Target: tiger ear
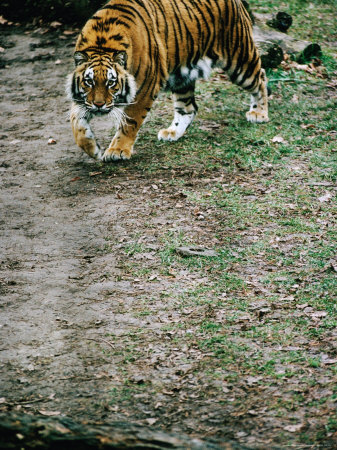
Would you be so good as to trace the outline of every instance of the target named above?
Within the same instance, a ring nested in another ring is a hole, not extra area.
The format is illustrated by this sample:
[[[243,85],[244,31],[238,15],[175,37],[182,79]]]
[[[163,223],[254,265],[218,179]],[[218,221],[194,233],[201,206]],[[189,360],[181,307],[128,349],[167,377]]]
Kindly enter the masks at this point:
[[[85,52],[77,51],[74,54],[74,58],[76,66],[78,66],[82,64],[87,61],[89,60],[88,56]]]
[[[125,51],[119,51],[115,53],[113,57],[113,61],[117,63],[123,67],[126,68],[127,59],[127,55]]]

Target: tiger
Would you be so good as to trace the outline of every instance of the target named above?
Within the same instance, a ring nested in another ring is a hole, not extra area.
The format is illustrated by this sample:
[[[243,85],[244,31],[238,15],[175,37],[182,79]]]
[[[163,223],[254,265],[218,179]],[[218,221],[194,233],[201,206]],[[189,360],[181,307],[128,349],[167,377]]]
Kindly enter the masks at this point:
[[[174,116],[170,126],[159,131],[158,140],[176,141],[183,136],[195,117],[198,109],[195,98],[195,87],[197,79],[206,79],[214,68],[220,68],[228,74],[230,80],[251,94],[250,108],[246,115],[247,121],[257,123],[268,122],[267,81],[258,50],[252,38],[252,21],[241,0],[133,0],[111,0],[99,9],[85,24],[77,39],[74,53],[75,69],[68,79],[68,95],[71,100],[70,120],[76,144],[91,157],[104,162],[129,159],[132,155],[138,132],[161,89],[172,92],[174,106]],[[107,115],[112,118],[116,128],[116,132],[108,148],[104,151],[99,147],[89,122],[96,115]]]

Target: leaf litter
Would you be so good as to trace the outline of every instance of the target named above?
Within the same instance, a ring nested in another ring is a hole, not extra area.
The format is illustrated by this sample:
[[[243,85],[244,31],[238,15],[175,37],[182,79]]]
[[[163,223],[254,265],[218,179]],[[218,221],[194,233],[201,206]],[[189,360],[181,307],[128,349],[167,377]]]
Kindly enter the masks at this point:
[[[16,92],[11,92],[5,121],[8,135],[1,143],[4,148],[22,143],[21,129],[28,129],[20,154],[12,152],[3,168],[5,205],[9,213],[11,235],[5,243],[1,266],[6,304],[6,323],[3,328],[5,338],[2,411],[28,406],[30,411],[48,416],[66,415],[101,421],[124,420],[201,437],[211,437],[221,443],[229,437],[254,448],[289,444],[300,448],[305,440],[329,445],[334,439],[334,413],[336,409],[336,333],[327,304],[317,305],[327,291],[319,291],[317,299],[308,288],[336,271],[335,257],[330,256],[325,263],[308,271],[307,254],[301,255],[303,241],[315,251],[315,243],[324,240],[321,229],[313,238],[302,223],[304,230],[277,237],[268,227],[251,225],[251,204],[268,205],[269,221],[283,218],[290,230],[295,227],[287,213],[299,214],[298,202],[284,203],[286,213],[273,204],[273,195],[280,188],[273,176],[274,167],[268,160],[263,168],[250,171],[239,165],[219,167],[217,155],[213,160],[214,167],[170,168],[172,161],[166,156],[153,173],[143,170],[140,163],[146,152],[127,165],[101,166],[79,154],[72,141],[69,123],[64,123],[64,96],[62,87],[52,98],[53,108],[37,95],[33,96],[30,107],[34,114],[28,123],[24,111],[17,118],[9,113],[21,103]],[[22,71],[42,70],[50,76],[36,82],[33,76],[27,78],[31,92],[38,94],[43,86],[48,91],[51,78],[54,86],[62,85],[67,69],[54,61],[63,60],[70,70],[72,32],[66,34],[57,23],[53,32],[62,33],[62,46],[55,41],[55,53],[50,60],[33,60],[23,64],[11,63],[11,70],[20,75]],[[297,161],[289,179],[290,187],[301,184],[309,162]],[[332,206],[326,187],[323,183],[315,197],[323,208]],[[289,144],[282,131],[275,130],[268,140],[278,144]],[[200,128],[202,132],[215,133],[219,127],[206,119]],[[50,118],[51,127],[40,130],[41,112]],[[239,188],[244,201],[243,205],[231,207]],[[57,138],[57,146],[47,147],[49,132]],[[18,34],[29,49],[31,36]],[[36,32],[42,43],[50,31]],[[178,248],[187,248],[190,253],[182,256]],[[20,47],[10,50],[22,57]],[[265,235],[269,244],[259,247]],[[190,197],[190,190],[197,194],[198,201]],[[8,283],[15,272],[16,284]],[[215,202],[227,201],[224,208]],[[297,259],[290,260],[294,248]],[[298,304],[301,292],[305,300]],[[45,151],[35,152],[37,145]]]

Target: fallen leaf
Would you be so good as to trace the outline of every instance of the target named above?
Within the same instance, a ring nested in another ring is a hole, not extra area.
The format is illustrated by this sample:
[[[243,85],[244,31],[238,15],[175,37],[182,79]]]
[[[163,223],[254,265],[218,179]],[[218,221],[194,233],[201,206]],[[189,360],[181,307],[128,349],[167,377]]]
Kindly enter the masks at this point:
[[[63,23],[61,23],[57,21],[54,21],[50,23],[50,26],[53,28],[57,28],[63,25],[61,24]]]
[[[60,424],[56,424],[55,426],[54,424],[54,428],[59,432],[63,434],[71,433],[71,430],[68,428],[67,428]]]
[[[330,262],[330,265],[332,269],[336,272],[337,272],[337,258],[336,259],[332,259]]]
[[[333,359],[329,358],[325,359],[322,359],[322,363],[325,364],[329,365],[332,364],[337,364],[337,358]]]
[[[96,176],[102,174],[102,171],[97,171],[95,172],[89,172],[89,176],[91,177]]]
[[[182,256],[186,257],[195,256],[214,257],[218,256],[217,252],[216,251],[200,247],[178,247],[174,250]]]
[[[256,384],[263,378],[262,376],[258,376],[254,377],[253,376],[249,376],[248,378],[247,376],[246,383],[251,386],[252,385]]]
[[[158,419],[154,418],[147,418],[146,421],[150,426],[156,423]]]
[[[285,139],[283,137],[279,136],[275,136],[272,140],[272,142],[279,143],[286,143]]]
[[[291,101],[292,101],[292,103],[298,104],[299,102],[298,96],[295,94],[294,94]]]
[[[61,412],[57,411],[53,411],[39,410],[38,412],[43,415],[48,416],[57,416],[61,414]]]
[[[291,425],[284,427],[284,430],[288,431],[293,433],[299,431],[303,428],[304,424],[300,423],[301,424]]]
[[[76,33],[76,31],[72,30],[67,30],[63,31],[63,34],[66,35],[72,35]]]
[[[307,307],[308,305],[309,307],[308,303],[303,303],[305,304],[299,304],[295,307],[298,309],[303,309]]]
[[[326,192],[328,193],[324,193],[326,194],[318,198],[319,201],[322,202],[326,202],[331,201],[329,200],[333,197],[332,196],[330,192]]]
[[[312,318],[317,319],[323,318],[327,316],[327,312],[323,311],[319,311],[315,312],[311,314],[310,314]]]

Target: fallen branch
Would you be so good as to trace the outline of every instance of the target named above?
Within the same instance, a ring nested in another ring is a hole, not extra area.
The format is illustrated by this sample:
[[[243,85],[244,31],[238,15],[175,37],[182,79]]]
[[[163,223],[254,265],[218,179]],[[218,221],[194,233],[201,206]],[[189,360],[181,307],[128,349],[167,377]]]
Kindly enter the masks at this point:
[[[135,449],[162,450],[166,449],[217,450],[223,449],[232,450],[241,450],[245,448],[237,443],[222,440],[221,445],[192,438],[186,435],[179,435],[151,429],[145,426],[120,422],[101,424],[78,423],[66,417],[52,417],[36,416],[25,414],[10,413],[0,415],[0,449],[22,448],[26,449],[79,449],[83,450],[90,449],[104,450],[109,449]]]

